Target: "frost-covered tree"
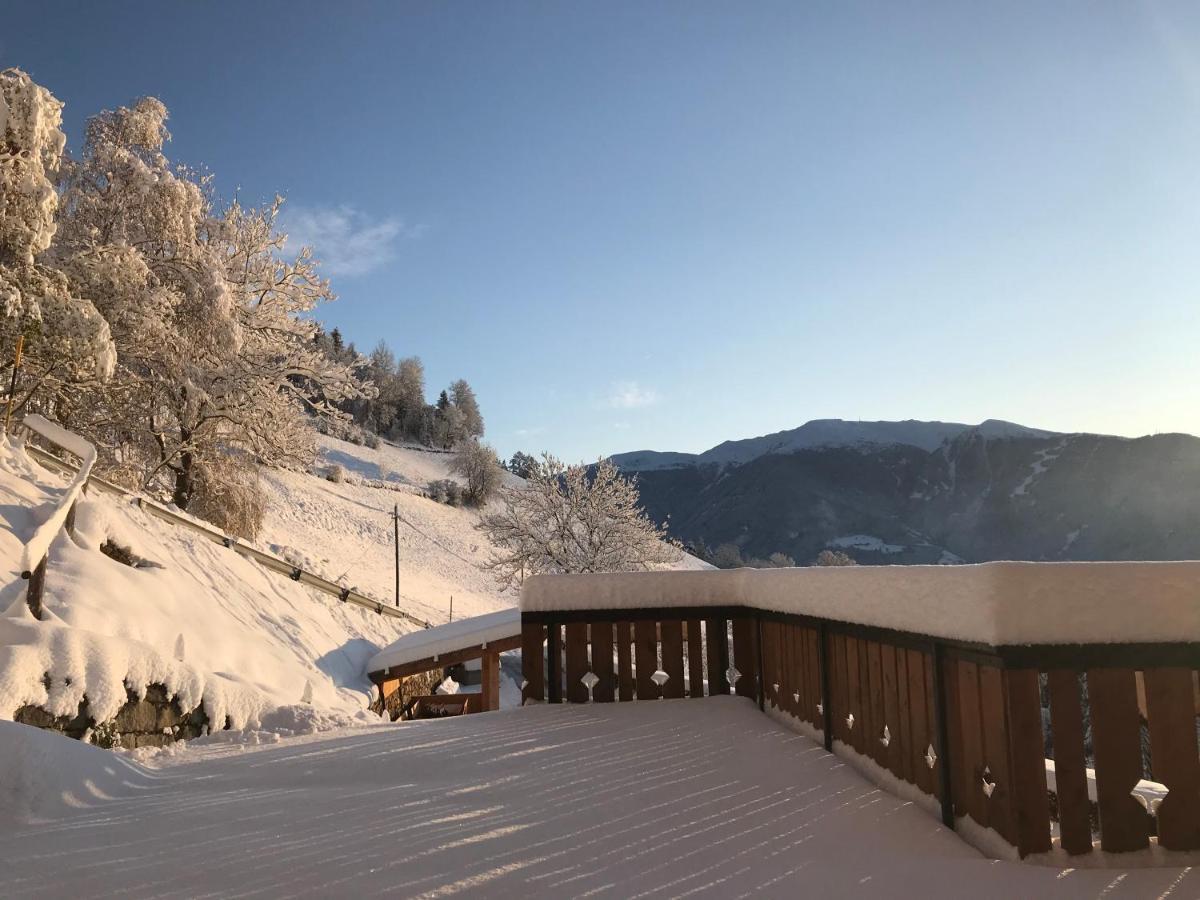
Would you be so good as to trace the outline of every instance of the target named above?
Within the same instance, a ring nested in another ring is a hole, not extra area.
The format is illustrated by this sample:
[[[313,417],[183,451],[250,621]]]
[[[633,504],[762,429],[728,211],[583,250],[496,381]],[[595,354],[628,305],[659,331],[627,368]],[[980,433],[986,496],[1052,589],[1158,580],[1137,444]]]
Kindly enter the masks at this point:
[[[484,423],[474,391],[465,380],[459,379],[451,384],[449,396],[451,404],[461,413],[461,434],[458,439],[466,439],[483,437],[484,431]]]
[[[48,411],[67,397],[66,386],[102,381],[110,375],[116,360],[109,327],[93,304],[76,293],[65,276],[40,260],[55,236],[59,198],[53,183],[61,162],[65,138],[60,126],[62,104],[18,69],[0,71],[0,311],[0,345],[8,355],[22,335],[25,339],[24,361],[27,374],[18,388],[17,410],[37,395]]]
[[[646,517],[640,506],[636,481],[625,478],[609,460],[600,460],[594,467],[566,464],[546,453],[529,474],[526,486],[501,488],[499,510],[483,517],[480,527],[497,548],[488,564],[501,584],[507,587],[521,582],[528,575],[540,573],[589,573],[644,570],[680,559],[679,549],[667,541],[666,532]]]
[[[502,482],[502,473],[494,449],[475,440],[471,440],[461,443],[451,463],[451,471],[465,478],[467,484],[463,499],[469,504],[478,506],[487,502],[497,490]]]
[[[841,551],[825,549],[820,552],[817,557],[814,564],[818,566],[829,566],[833,567],[846,566],[854,566],[858,564],[851,556]]]
[[[197,480],[197,466],[208,466],[210,477],[229,470],[215,461],[233,450],[270,465],[307,465],[314,450],[306,415],[337,417],[336,403],[362,392],[349,367],[330,358],[316,341],[317,326],[307,315],[332,294],[307,247],[293,257],[283,255],[286,236],[276,228],[281,199],[260,208],[215,204],[208,179],[169,162],[165,155],[167,109],[159,100],[144,97],[131,106],[104,112],[88,121],[82,158],[66,168],[62,184],[64,209],[52,257],[78,293],[90,297],[110,326],[118,355],[111,387],[84,396],[77,408],[59,416],[93,437],[109,458],[146,484],[167,476],[174,502],[186,509],[199,485],[214,484],[213,477]]]

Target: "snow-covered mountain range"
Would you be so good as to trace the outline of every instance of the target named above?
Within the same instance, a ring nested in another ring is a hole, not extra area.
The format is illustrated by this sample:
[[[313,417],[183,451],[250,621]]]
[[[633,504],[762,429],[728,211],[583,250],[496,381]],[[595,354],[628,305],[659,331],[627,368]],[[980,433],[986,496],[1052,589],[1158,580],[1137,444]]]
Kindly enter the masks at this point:
[[[838,419],[811,420],[797,428],[752,438],[726,441],[700,454],[644,450],[618,454],[611,458],[619,467],[628,471],[643,471],[706,463],[745,463],[765,455],[790,453],[816,447],[868,447],[892,445],[914,446],[931,452],[947,441],[970,431],[988,438],[1017,437],[1048,437],[1053,433],[992,418],[973,426],[968,424],[913,420],[895,421],[850,421]]]
[[[738,545],[744,557],[765,558],[776,551],[808,564],[823,548],[842,549],[862,563],[972,562],[997,559],[1076,560],[1200,558],[1200,439],[1179,433],[1132,438],[1088,434],[1061,434],[990,419],[975,426],[936,422],[849,422],[823,419],[774,435],[723,443],[702,454],[635,452],[612,457],[623,469],[638,475],[642,501],[649,514],[685,542]]]

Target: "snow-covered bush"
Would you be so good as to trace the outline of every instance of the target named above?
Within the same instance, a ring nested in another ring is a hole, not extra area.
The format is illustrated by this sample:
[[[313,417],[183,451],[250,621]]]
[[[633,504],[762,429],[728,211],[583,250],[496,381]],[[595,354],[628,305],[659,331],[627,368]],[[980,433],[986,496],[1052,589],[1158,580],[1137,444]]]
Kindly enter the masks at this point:
[[[325,476],[328,481],[335,483],[343,483],[345,480],[345,470],[343,466],[335,463],[328,467]]]
[[[104,749],[119,749],[122,745],[122,738],[113,719],[94,725],[88,736],[90,743]]]
[[[856,561],[849,555],[841,551],[825,549],[820,552],[817,557],[814,564],[818,566],[852,566],[857,565]]]
[[[365,445],[370,449],[378,449],[381,445],[381,441],[378,435],[372,432],[368,432],[365,434],[364,441]]]
[[[252,460],[241,454],[219,453],[206,456],[196,462],[192,512],[216,525],[230,535],[252,540],[257,537],[266,511],[267,495],[261,484],[258,469]]]
[[[439,503],[445,503],[447,500],[447,480],[441,479],[429,481],[426,489],[426,493],[429,498]]]

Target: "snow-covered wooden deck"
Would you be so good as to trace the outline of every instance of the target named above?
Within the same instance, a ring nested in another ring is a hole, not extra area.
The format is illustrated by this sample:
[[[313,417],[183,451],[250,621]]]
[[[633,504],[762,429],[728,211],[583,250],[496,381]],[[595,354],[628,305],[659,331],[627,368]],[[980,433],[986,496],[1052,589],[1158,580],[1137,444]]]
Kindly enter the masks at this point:
[[[0,824],[0,883],[4,896],[89,896],[119,892],[129,896],[602,896],[613,897],[754,896],[1057,897],[1191,897],[1200,894],[1200,870],[1065,870],[986,859],[925,812],[879,789],[809,739],[785,729],[740,697],[650,703],[540,706],[484,715],[339,732],[244,751],[233,745],[188,749],[148,777],[114,772],[112,783],[94,785],[103,794],[124,780],[122,799],[96,798],[82,781],[70,793],[89,807],[37,825]]]

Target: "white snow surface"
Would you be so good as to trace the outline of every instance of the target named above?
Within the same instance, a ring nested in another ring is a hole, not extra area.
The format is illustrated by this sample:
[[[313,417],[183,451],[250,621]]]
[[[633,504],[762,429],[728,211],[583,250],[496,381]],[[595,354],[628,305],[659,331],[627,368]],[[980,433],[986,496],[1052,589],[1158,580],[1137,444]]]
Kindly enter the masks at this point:
[[[825,618],[992,645],[1200,641],[1200,561],[1172,562],[997,562],[967,565],[820,567],[679,572],[625,573],[602,575],[537,575],[525,581],[520,609],[534,611],[738,605]]]
[[[300,703],[311,689],[311,702],[327,725],[363,720],[372,688],[365,674],[365,660],[406,630],[402,623],[333,599],[262,568],[238,554],[189,531],[169,526],[141,511],[134,504],[94,491],[79,501],[75,539],[60,533],[51,546],[45,593],[46,620],[34,620],[25,605],[26,582],[18,577],[21,545],[63,494],[65,481],[30,461],[21,449],[0,438],[0,564],[9,574],[0,593],[0,719],[10,719],[21,705],[36,704],[55,714],[74,714],[85,693],[94,719],[110,718],[126,700],[126,687],[140,695],[149,683],[163,682],[186,709],[202,701],[211,721],[219,725],[228,718],[235,728],[255,728],[274,710]],[[108,538],[128,548],[150,565],[133,569],[102,554],[98,548]]]
[[[888,554],[901,552],[908,548],[903,545],[891,544],[887,543],[882,539],[873,535],[855,534],[856,535],[841,536],[828,541],[826,546],[839,549],[855,549],[863,551]]]
[[[391,667],[517,636],[521,631],[520,611],[514,607],[406,634],[372,657],[367,663],[367,672],[377,672]]]
[[[762,896],[979,898],[1188,897],[1200,893],[1200,870],[1176,868],[1111,871],[1040,866],[987,859],[917,805],[886,793],[808,738],[785,729],[740,697],[696,700],[526,707],[516,710],[335,732],[262,746],[215,744],[117,772],[132,785],[111,795],[82,787],[102,773],[99,753],[54,777],[78,801],[42,822],[0,817],[0,862],[6,897],[111,895],[148,897],[204,895],[470,897]],[[0,751],[9,759],[9,727],[0,733]]]

